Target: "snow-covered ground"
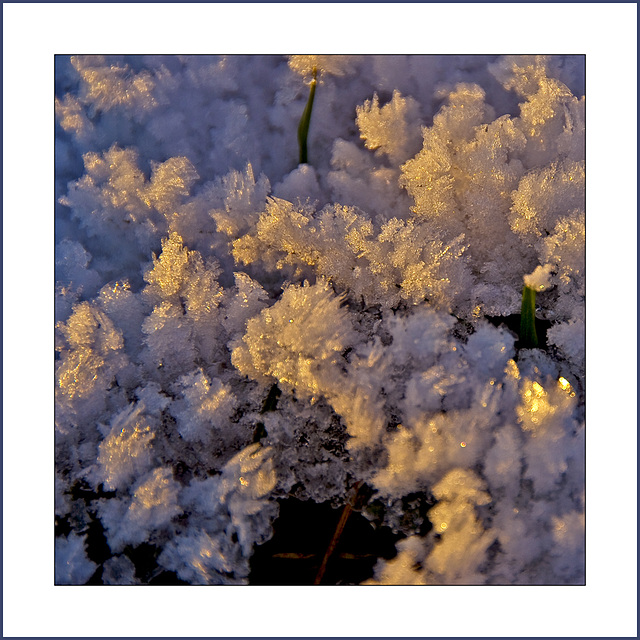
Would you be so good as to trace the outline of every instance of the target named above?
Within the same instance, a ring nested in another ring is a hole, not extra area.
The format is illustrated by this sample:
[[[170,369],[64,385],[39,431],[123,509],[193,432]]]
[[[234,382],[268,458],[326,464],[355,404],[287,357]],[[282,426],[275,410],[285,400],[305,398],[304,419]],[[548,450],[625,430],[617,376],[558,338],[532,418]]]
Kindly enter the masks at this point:
[[[405,534],[396,559],[377,563],[372,581],[383,584],[580,584],[584,583],[585,119],[583,56],[387,56],[60,56],[56,58],[56,350],[57,583],[82,584],[95,573],[104,583],[131,584],[146,580],[134,563],[139,544],[153,546],[158,567],[151,575],[173,575],[190,584],[251,583],[250,560],[254,546],[270,538],[279,497],[342,503],[354,482],[367,482],[384,508],[381,524]],[[521,341],[498,320],[518,314],[523,283],[540,292],[538,315],[551,324],[538,349]],[[317,95],[311,118],[308,163],[299,164],[296,131],[311,83]],[[417,535],[424,518],[408,519],[402,499],[418,491],[432,496],[429,534]],[[98,519],[112,556],[91,560],[89,529]],[[276,406],[264,411],[270,389],[281,392]]]
[[[56,363],[55,438],[56,584],[140,584],[139,549],[152,550],[151,576],[197,584],[251,584],[251,554],[271,536],[279,501],[289,497],[343,505],[355,483],[364,482],[373,494],[363,514],[403,535],[395,559],[378,561],[367,584],[434,585],[579,585],[585,582],[585,76],[583,56],[110,56],[56,57],[55,282]],[[537,289],[540,348],[525,346],[513,330],[525,282]],[[299,164],[296,134],[314,68],[319,76],[309,132],[309,164]],[[426,515],[407,514],[407,499],[420,494],[434,504]],[[101,554],[89,542],[103,534]]]

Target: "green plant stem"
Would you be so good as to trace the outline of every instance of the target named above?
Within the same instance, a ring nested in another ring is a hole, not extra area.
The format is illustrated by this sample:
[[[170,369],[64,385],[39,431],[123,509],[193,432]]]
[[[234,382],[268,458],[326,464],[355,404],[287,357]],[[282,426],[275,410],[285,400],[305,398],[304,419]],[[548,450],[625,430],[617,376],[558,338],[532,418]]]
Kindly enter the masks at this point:
[[[521,311],[520,332],[520,341],[525,348],[534,348],[538,346],[538,341],[535,324],[535,306],[536,294],[535,290],[525,285],[523,288]]]
[[[304,164],[308,163],[307,143],[308,132],[315,94],[317,82],[316,78],[317,74],[317,70],[314,66],[313,71],[313,78],[310,85],[310,90],[308,100],[301,118],[298,129],[298,139],[300,151],[299,158],[299,163]]]

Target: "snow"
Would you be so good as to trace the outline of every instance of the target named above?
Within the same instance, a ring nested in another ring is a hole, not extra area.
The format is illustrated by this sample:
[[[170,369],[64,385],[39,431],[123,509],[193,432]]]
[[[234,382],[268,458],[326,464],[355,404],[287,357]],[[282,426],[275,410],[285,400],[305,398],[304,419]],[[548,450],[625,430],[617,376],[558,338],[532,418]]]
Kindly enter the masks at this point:
[[[82,584],[88,580],[96,569],[96,565],[86,556],[85,547],[85,537],[74,534],[70,534],[66,538],[60,537],[56,539],[56,562],[55,575],[56,583],[62,585],[67,585]]]
[[[105,407],[98,406],[97,397],[96,400],[96,406],[91,407],[73,406],[72,410],[81,412],[83,419],[92,413],[99,414],[103,422],[105,422],[104,418],[115,415],[126,407],[126,401],[130,401],[130,392],[133,391],[135,397],[140,397],[143,388],[149,389],[151,384],[157,384],[160,388],[160,393],[156,388],[155,392],[160,394],[165,397],[169,397],[164,394],[170,379],[174,379],[179,375],[185,375],[197,367],[203,367],[203,363],[200,360],[201,357],[200,350],[207,346],[211,346],[211,339],[206,337],[200,340],[200,344],[195,347],[195,352],[187,348],[187,356],[176,365],[176,370],[165,375],[164,373],[157,373],[153,374],[151,371],[152,364],[159,353],[165,351],[173,341],[168,338],[164,343],[160,341],[151,348],[148,344],[147,348],[154,350],[158,353],[141,359],[138,353],[140,346],[126,345],[124,352],[130,361],[123,363],[122,369],[118,372],[119,378],[116,378],[118,382],[123,381],[125,388],[123,391],[116,390],[109,394],[109,398],[105,398],[106,402]],[[138,260],[137,274],[133,268],[134,264],[134,259],[123,260],[117,265],[110,264],[106,258],[109,251],[102,250],[97,244],[91,247],[90,242],[91,233],[87,232],[86,243],[83,235],[77,233],[77,228],[73,227],[72,220],[63,220],[60,228],[66,230],[66,235],[73,239],[72,242],[78,242],[91,256],[91,261],[89,264],[105,284],[113,283],[109,286],[113,287],[114,278],[109,277],[116,271],[119,271],[117,278],[123,281],[127,280],[131,282],[133,289],[132,296],[135,296],[144,317],[151,317],[155,312],[152,307],[147,306],[150,304],[149,300],[143,300],[140,291],[140,286],[143,286],[141,282],[144,271],[143,269],[142,260]],[[376,358],[373,358],[372,365],[368,367],[363,364],[369,360],[366,356],[370,353],[373,355],[375,353],[366,340],[372,336],[362,330],[366,325],[367,320],[360,316],[355,319],[352,319],[361,335],[359,344],[349,345],[354,347],[353,355],[351,362],[347,361],[346,368],[355,371],[360,371],[356,375],[358,380],[370,387],[377,383],[376,376],[372,371],[375,367]],[[197,250],[205,260],[218,252],[224,241],[223,237],[214,235],[220,231],[216,226],[208,228],[209,237],[199,238],[197,246],[195,240],[187,239],[187,232],[179,233],[184,241],[184,246],[190,250]],[[273,307],[277,294],[278,285],[282,284],[282,278],[293,278],[294,274],[290,273],[271,275],[262,269],[256,269],[247,273],[246,278],[251,277],[252,281],[258,283],[263,286],[269,297],[265,299],[269,307]],[[215,354],[212,359],[207,359],[203,373],[209,381],[213,381],[216,375],[221,376],[222,384],[226,384],[232,387],[237,391],[239,383],[232,373],[226,372],[222,360],[216,358],[224,348],[224,343],[216,345],[216,350],[212,346],[211,351]],[[145,243],[148,243],[153,235],[156,234],[154,251],[159,253],[161,240],[166,237],[170,237],[168,233],[158,232],[158,228],[153,221],[142,224],[144,228],[136,234],[135,241],[131,240],[131,247],[125,247],[134,249],[144,248]],[[69,345],[70,351],[64,351],[63,356],[71,355],[72,351],[80,348],[89,349],[94,353],[86,355],[90,357],[96,354],[100,357],[104,359],[107,354],[103,354],[101,350],[105,341],[109,342],[109,336],[114,334],[106,322],[105,324],[107,328],[104,336],[97,335],[91,335],[90,345],[83,344],[79,346],[75,346]],[[90,452],[92,448],[95,461],[97,458],[97,451],[104,436],[99,433],[89,438],[89,442],[76,443],[82,448],[85,453],[85,457],[81,457],[78,461],[80,465],[86,464],[90,464]],[[107,310],[103,311],[111,323],[117,327],[116,334],[118,330],[124,335],[128,334],[135,340],[136,329],[135,324],[142,325],[136,320],[127,321],[124,315],[118,320],[114,317],[112,318]],[[226,303],[229,302],[229,308],[231,308],[230,297],[236,297],[236,293],[232,290],[226,291],[231,285],[233,275],[232,271],[228,269],[229,263],[225,264],[222,258],[220,261],[226,274],[226,283],[222,276],[219,282],[227,297],[221,308],[226,317],[231,317],[227,312],[227,308]],[[144,147],[143,156],[145,159],[142,163],[144,171],[151,171],[151,162],[155,161],[154,157],[161,161],[165,161],[166,155],[161,153],[152,153],[148,150],[152,149],[151,145],[145,147],[144,140],[139,143],[142,150]],[[579,561],[581,551],[578,546],[577,554],[569,564],[557,562],[558,572],[563,575],[565,580],[570,581],[574,575],[575,567],[575,563]],[[439,313],[444,313],[443,317],[448,317],[445,312],[452,311],[461,315],[465,302],[457,300],[452,301],[445,295]],[[122,103],[110,105],[101,105],[108,107],[109,114],[112,114],[124,105],[135,113],[135,118],[145,118],[140,109],[141,102],[134,100],[130,104]],[[198,344],[193,334],[185,330],[181,333],[177,331],[175,341],[180,344],[187,344],[191,346]],[[493,280],[489,284],[498,287],[509,287],[509,283],[504,283],[499,281],[500,265],[498,265],[493,272],[488,268],[486,272],[493,273]],[[564,309],[561,309],[560,322],[576,316],[575,303],[570,309],[568,304]],[[554,529],[563,521],[564,514],[571,514],[574,510],[565,508],[560,515],[554,514],[551,517],[551,522]],[[173,404],[162,406],[165,402],[160,402],[155,406],[148,409],[158,419],[160,414],[167,409],[171,410]],[[74,301],[71,300],[67,311],[62,310],[61,317],[64,326],[68,325],[70,318],[74,315],[73,307]],[[539,249],[534,247],[533,250],[537,253],[530,255],[529,262],[529,271],[534,268],[537,264],[545,264],[537,254]],[[115,127],[115,118],[104,118],[103,122],[106,131],[111,127]],[[481,319],[483,312],[482,308],[474,314],[472,313],[477,310],[473,307],[466,310],[471,312],[471,318]],[[202,170],[200,166],[206,166],[206,162],[202,164],[195,160],[193,165],[201,175],[207,175],[207,172]],[[529,381],[523,378],[518,384],[519,387],[518,392],[526,391]],[[499,297],[498,301],[492,302],[494,308],[500,309],[502,303],[502,314],[508,306],[501,302]],[[549,516],[544,503],[537,514],[537,518]],[[510,381],[514,384],[513,379],[517,379],[515,373],[508,374],[503,378],[502,382],[506,385],[506,381]],[[234,329],[224,327],[228,333],[226,336],[222,336],[222,340],[228,342],[232,340],[231,331]],[[256,387],[250,385],[248,388],[249,397],[255,397],[261,395],[256,393]],[[567,516],[573,524],[571,526],[580,530],[580,518],[572,519]],[[271,177],[268,162],[258,169]],[[61,169],[65,173],[73,173],[74,171],[71,160],[68,166]],[[550,537],[560,545],[560,540],[565,538],[557,533]],[[383,317],[381,326],[387,326],[391,316],[388,312],[385,318]],[[277,182],[279,178],[286,175],[286,173],[279,174],[275,169],[273,182]],[[180,300],[173,304],[172,307],[179,303],[181,306],[185,304],[186,298],[181,293]],[[159,518],[157,526],[159,530],[166,524],[166,519]],[[549,383],[542,377],[536,378],[541,385],[548,384],[543,388],[546,390]],[[510,300],[509,296],[512,292],[503,290],[501,294],[502,298]],[[134,76],[144,78],[148,77],[145,73],[140,74],[140,69],[136,69]],[[196,322],[194,318],[193,321],[186,324],[193,333]],[[360,100],[358,104],[364,104],[364,100],[372,98],[373,90],[368,95]],[[326,173],[326,167],[319,167],[317,176],[322,176],[324,170]],[[404,355],[400,354],[392,356],[390,360],[402,359]],[[401,398],[391,398],[390,402],[395,402],[397,407],[399,405]],[[495,433],[502,433],[503,429],[500,427],[493,427]],[[155,333],[156,327],[163,328],[159,325],[154,324],[146,326],[153,329]],[[247,313],[247,320],[256,315],[257,310],[252,313]],[[383,81],[381,80],[372,83],[372,90]],[[151,252],[147,252],[146,263],[152,259]],[[198,213],[202,213],[202,209],[196,209],[192,205],[191,210]],[[87,294],[81,293],[79,295],[88,295],[89,303],[93,299],[91,293]],[[100,102],[100,96],[93,95],[91,99]],[[385,300],[384,308],[391,309],[394,304],[387,306],[388,302]],[[218,160],[212,159],[209,169],[214,166]],[[385,261],[380,260],[373,264],[377,267]],[[483,256],[473,256],[474,260],[480,261]],[[76,173],[71,179],[78,179],[81,173]],[[126,122],[121,125],[122,131],[126,131]],[[575,290],[569,294],[569,298],[575,297]],[[439,358],[445,355],[443,353],[437,352],[436,356]],[[140,384],[140,389],[136,389],[136,378]],[[194,225],[185,224],[185,231]],[[496,453],[496,459],[501,461],[502,456]],[[144,91],[147,91],[150,84],[146,82]],[[102,318],[98,317],[98,323],[103,326]],[[559,555],[553,549],[550,556]],[[522,283],[522,271],[519,272],[520,283]],[[579,370],[572,373],[577,376],[581,375]],[[431,550],[427,549],[422,552],[427,555]],[[456,375],[455,379],[460,384],[460,377]],[[134,200],[125,202],[125,209],[127,204],[132,203]],[[539,521],[534,518],[532,521],[534,525]],[[381,62],[376,66],[380,68],[384,66]],[[164,312],[169,311],[171,307],[165,307]],[[465,229],[466,233],[470,233],[474,230]],[[403,298],[404,301],[413,302],[408,298]],[[235,323],[229,322],[229,327],[233,327]],[[197,198],[197,194],[193,195],[194,203]],[[329,196],[329,201],[338,199]],[[100,151],[108,149],[106,144]],[[291,198],[294,194],[290,192],[287,196]],[[193,194],[187,194],[187,199],[191,198]],[[184,506],[184,500],[180,498],[181,502],[181,506]],[[570,378],[571,374],[561,371]],[[364,213],[369,213],[367,209],[363,207]],[[92,304],[98,305],[98,301],[94,300]],[[233,230],[231,234],[224,232],[227,236],[234,234]],[[578,287],[582,286],[582,282],[578,281]],[[395,278],[389,279],[389,281],[394,283]],[[411,317],[411,311],[410,309],[407,317]],[[84,302],[84,298],[80,298],[80,303]],[[327,135],[334,135],[329,130]],[[576,475],[579,477],[581,472],[579,470]],[[194,527],[193,532],[195,533],[198,529]],[[208,175],[212,175],[213,171],[209,171]],[[317,191],[313,196],[317,199]],[[417,98],[423,97],[416,93]],[[325,206],[321,201],[319,206]],[[167,215],[173,215],[177,212],[173,212]],[[251,223],[249,226],[249,232],[251,232]],[[441,233],[447,233],[445,228]],[[468,296],[473,301],[473,295]],[[421,307],[420,302],[415,307]],[[171,399],[172,404],[177,400]],[[452,411],[455,409],[451,408],[446,411]],[[565,76],[562,80],[569,80]],[[242,170],[242,166],[238,166],[238,169]],[[322,180],[318,185],[322,187]],[[160,302],[161,309],[164,302]],[[122,351],[121,347],[115,351]],[[221,463],[217,463],[220,470]],[[531,530],[535,532],[535,525]],[[518,551],[514,555],[518,558]],[[295,191],[295,182],[292,190]],[[120,131],[120,129],[112,129],[115,131]],[[381,331],[380,336],[385,337]],[[448,397],[450,393],[443,394]],[[91,96],[90,93],[83,97]],[[408,219],[411,214],[406,214]],[[469,75],[473,75],[472,69]],[[388,344],[382,346],[388,348]],[[157,108],[149,103],[145,103],[154,107]],[[341,291],[339,285],[337,290]],[[351,206],[358,206],[357,203]],[[412,281],[415,278],[408,278]],[[575,536],[572,538],[575,543]],[[102,140],[98,144],[103,144]],[[258,162],[254,166],[259,166]],[[160,225],[165,224],[160,221]],[[301,281],[296,279],[296,283]],[[63,345],[63,349],[68,348]],[[153,382],[148,378],[153,378]],[[162,443],[166,447],[167,443]],[[109,497],[109,501],[114,500]],[[144,179],[148,182],[149,178]],[[300,189],[304,188],[301,184]],[[408,406],[405,410],[409,411]],[[68,155],[71,158],[73,154]],[[533,258],[539,258],[534,261]],[[321,272],[320,275],[326,275]],[[284,411],[286,407],[281,408]],[[577,512],[579,516],[580,509]],[[472,572],[473,568],[468,570]],[[240,331],[244,330],[243,326]],[[376,331],[374,328],[373,335]],[[161,74],[157,74],[159,78]],[[405,88],[405,92],[409,95]],[[481,322],[478,326],[482,326]],[[95,334],[95,330],[91,330]],[[497,374],[499,378],[500,372]],[[554,383],[558,380],[554,379]],[[475,386],[474,382],[471,386]],[[166,428],[165,424],[162,428]],[[139,376],[142,376],[141,381]],[[476,291],[479,289],[472,289]],[[161,314],[157,316],[160,318]],[[379,349],[383,351],[386,349]],[[125,396],[125,389],[127,393]]]
[[[208,584],[247,582],[253,546],[271,536],[271,522],[291,486],[305,485],[306,494],[344,500],[350,476],[367,482],[381,498],[398,500],[415,491],[433,495],[436,501],[427,517],[435,524],[424,540],[421,581],[432,584],[527,583],[580,584],[584,581],[584,557],[575,552],[572,570],[550,537],[533,552],[508,545],[512,531],[550,530],[566,510],[582,515],[580,456],[584,371],[574,339],[563,327],[584,310],[584,100],[558,77],[579,88],[580,68],[571,57],[424,59],[422,68],[435,65],[434,91],[441,104],[431,119],[428,107],[395,89],[382,105],[378,90],[393,79],[376,75],[385,66],[372,56],[302,56],[204,57],[71,56],[75,89],[58,99],[59,137],[75,147],[85,166],[82,176],[68,182],[59,215],[75,232],[59,243],[57,286],[68,301],[59,307],[58,468],[71,490],[77,474],[116,495],[96,501],[112,554],[149,542],[160,549],[159,563],[182,579]],[[527,352],[515,352],[515,336],[486,322],[484,314],[510,315],[523,283],[541,293],[557,281],[559,291],[543,300],[557,354],[532,351],[533,372],[527,369]],[[274,113],[283,139],[295,129],[304,90],[276,93],[277,84],[256,81],[255,71],[293,90],[297,73],[307,79],[316,68],[321,80],[313,120],[311,165],[274,161],[262,123]],[[324,472],[296,474],[299,463],[284,443],[297,431],[309,442],[309,426],[294,417],[294,431],[281,425],[290,403],[300,403],[308,417],[337,420],[345,441],[345,453],[328,462],[322,448],[310,449],[303,457]],[[214,489],[237,537],[218,539],[213,521],[193,522],[181,486],[204,487],[203,473],[219,478]],[[258,419],[256,401],[276,383],[281,396],[269,420]],[[209,120],[210,147],[177,132]],[[520,473],[505,477],[502,452],[512,461],[515,442],[521,451]],[[395,72],[406,78],[416,73],[413,57],[395,60]],[[519,95],[517,110],[496,117],[511,89]],[[479,508],[488,504],[502,516],[497,530]],[[407,535],[396,512],[390,510],[384,523]],[[558,371],[577,380],[577,387],[558,388]],[[260,444],[249,441],[259,420],[267,434]],[[477,487],[450,500],[448,486]],[[351,129],[341,114],[350,102]],[[460,83],[454,71],[463,67],[468,77]],[[492,75],[503,85],[502,94],[491,83]],[[479,83],[494,87],[495,99]],[[190,100],[177,99],[188,88]],[[507,477],[520,488],[505,487]]]
[[[551,265],[545,265],[545,267],[538,266],[532,273],[524,276],[524,285],[538,292],[544,291],[550,285],[550,277]]]

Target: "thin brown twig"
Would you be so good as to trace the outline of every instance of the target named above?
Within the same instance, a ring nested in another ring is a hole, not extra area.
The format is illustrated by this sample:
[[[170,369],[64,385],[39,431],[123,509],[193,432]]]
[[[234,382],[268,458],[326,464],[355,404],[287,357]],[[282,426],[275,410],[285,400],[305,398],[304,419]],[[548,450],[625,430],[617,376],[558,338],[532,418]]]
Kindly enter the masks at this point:
[[[352,492],[352,496],[345,505],[339,521],[331,541],[324,556],[321,564],[315,578],[314,585],[319,585],[324,577],[328,562],[336,547],[350,514],[354,507],[359,491],[363,484],[363,481],[358,481],[354,486]]]

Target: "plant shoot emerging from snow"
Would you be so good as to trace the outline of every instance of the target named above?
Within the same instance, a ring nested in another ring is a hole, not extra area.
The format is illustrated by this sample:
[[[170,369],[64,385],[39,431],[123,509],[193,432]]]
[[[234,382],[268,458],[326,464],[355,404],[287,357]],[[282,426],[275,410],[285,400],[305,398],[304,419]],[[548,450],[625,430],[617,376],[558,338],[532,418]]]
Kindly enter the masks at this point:
[[[315,66],[312,71],[312,79],[310,83],[309,95],[308,100],[306,105],[298,127],[298,140],[300,148],[300,155],[299,160],[300,164],[305,164],[308,160],[307,140],[313,106],[317,82],[317,70]]]

